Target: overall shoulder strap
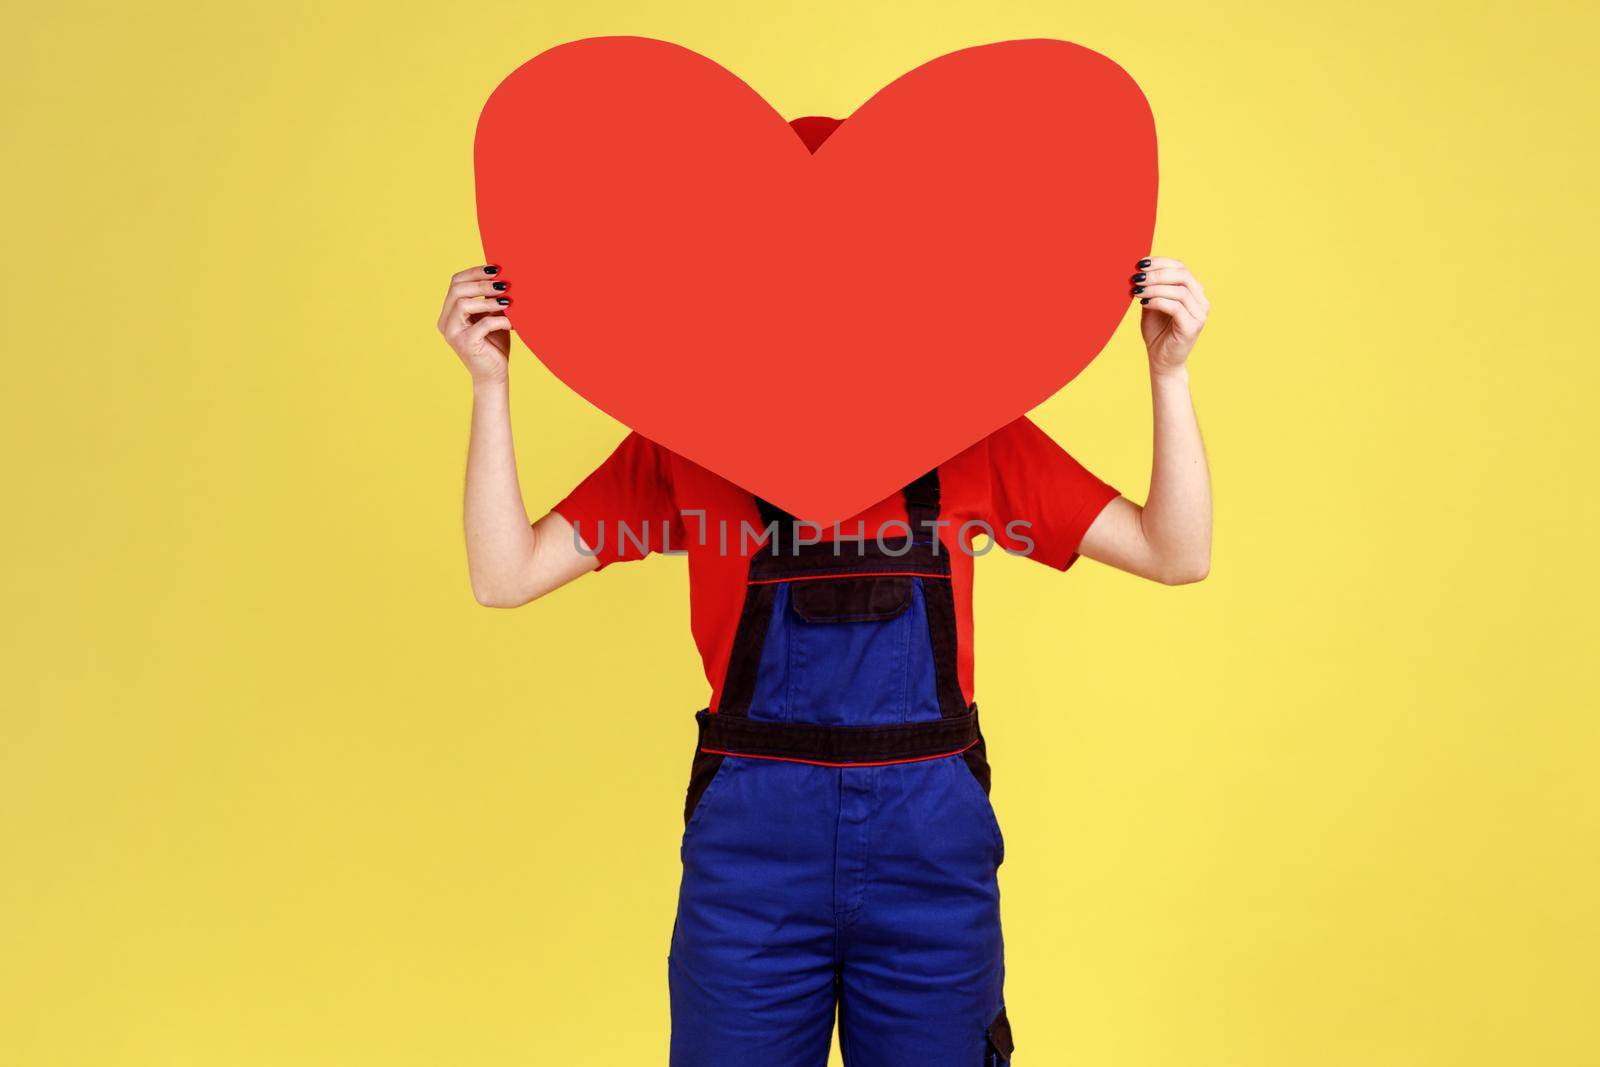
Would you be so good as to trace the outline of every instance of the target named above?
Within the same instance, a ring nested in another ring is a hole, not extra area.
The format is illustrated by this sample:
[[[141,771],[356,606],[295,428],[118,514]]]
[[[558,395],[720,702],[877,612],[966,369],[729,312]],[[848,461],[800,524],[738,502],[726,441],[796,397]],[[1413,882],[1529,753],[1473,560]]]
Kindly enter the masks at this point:
[[[941,502],[940,481],[936,467],[909,484],[903,489],[911,532],[911,540],[935,540],[937,536],[936,522],[940,514]]]

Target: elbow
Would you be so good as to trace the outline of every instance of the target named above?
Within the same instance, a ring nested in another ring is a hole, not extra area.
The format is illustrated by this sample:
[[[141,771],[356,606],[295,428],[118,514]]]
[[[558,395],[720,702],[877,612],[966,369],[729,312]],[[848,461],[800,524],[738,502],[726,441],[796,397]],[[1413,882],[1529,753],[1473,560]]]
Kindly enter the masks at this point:
[[[1192,559],[1166,562],[1158,570],[1154,577],[1164,585],[1175,586],[1193,584],[1203,581],[1209,574],[1210,564],[1209,555]]]
[[[520,606],[521,602],[499,590],[474,588],[474,597],[478,605],[488,608],[508,609]]]
[[[472,589],[475,600],[481,606],[489,608],[506,609],[520,607],[537,598],[527,590],[513,587],[507,584],[478,579],[475,575],[472,582]]]

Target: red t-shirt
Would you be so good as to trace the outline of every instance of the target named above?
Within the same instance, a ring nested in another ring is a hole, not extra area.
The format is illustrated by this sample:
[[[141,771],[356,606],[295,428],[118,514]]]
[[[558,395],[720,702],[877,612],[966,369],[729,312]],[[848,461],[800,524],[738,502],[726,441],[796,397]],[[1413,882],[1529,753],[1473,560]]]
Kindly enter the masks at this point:
[[[715,710],[745,595],[749,556],[762,545],[763,524],[751,493],[634,433],[630,433],[607,459],[552,509],[573,524],[583,545],[595,554],[601,568],[661,551],[687,554],[689,572],[692,630],[712,691],[710,706]],[[990,534],[997,548],[1024,554],[1063,571],[1073,563],[1087,528],[1118,492],[1080,464],[1026,417],[1020,418],[939,466],[941,492],[940,537],[947,550],[959,540],[968,547]],[[950,550],[957,624],[959,681],[967,701],[973,701],[972,553]],[[831,540],[836,531],[842,537],[904,537],[907,516],[902,495],[897,493],[834,527],[805,534]]]

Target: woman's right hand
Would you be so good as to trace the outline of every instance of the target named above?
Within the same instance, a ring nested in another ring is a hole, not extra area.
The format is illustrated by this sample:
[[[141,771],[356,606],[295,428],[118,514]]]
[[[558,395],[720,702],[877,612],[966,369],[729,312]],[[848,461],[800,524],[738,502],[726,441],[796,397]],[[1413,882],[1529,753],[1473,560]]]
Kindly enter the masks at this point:
[[[499,267],[485,264],[459,272],[452,277],[437,327],[471,375],[475,384],[507,381],[510,322],[501,310],[512,302],[505,294],[509,283],[498,277]]]

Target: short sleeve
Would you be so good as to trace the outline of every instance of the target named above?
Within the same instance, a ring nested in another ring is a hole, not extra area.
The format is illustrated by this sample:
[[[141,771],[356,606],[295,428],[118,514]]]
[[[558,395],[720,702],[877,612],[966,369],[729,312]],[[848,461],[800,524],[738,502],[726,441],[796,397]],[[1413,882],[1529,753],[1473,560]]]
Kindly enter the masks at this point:
[[[1023,416],[988,438],[994,541],[1006,550],[1028,556],[1063,571],[1075,563],[1084,534],[1108,503],[1120,495],[1115,488],[1095,476],[1034,423]]]
[[[571,523],[583,547],[597,557],[599,569],[616,562],[640,559],[649,554],[682,544],[672,484],[669,453],[637,433],[629,433],[608,458],[551,509]]]

